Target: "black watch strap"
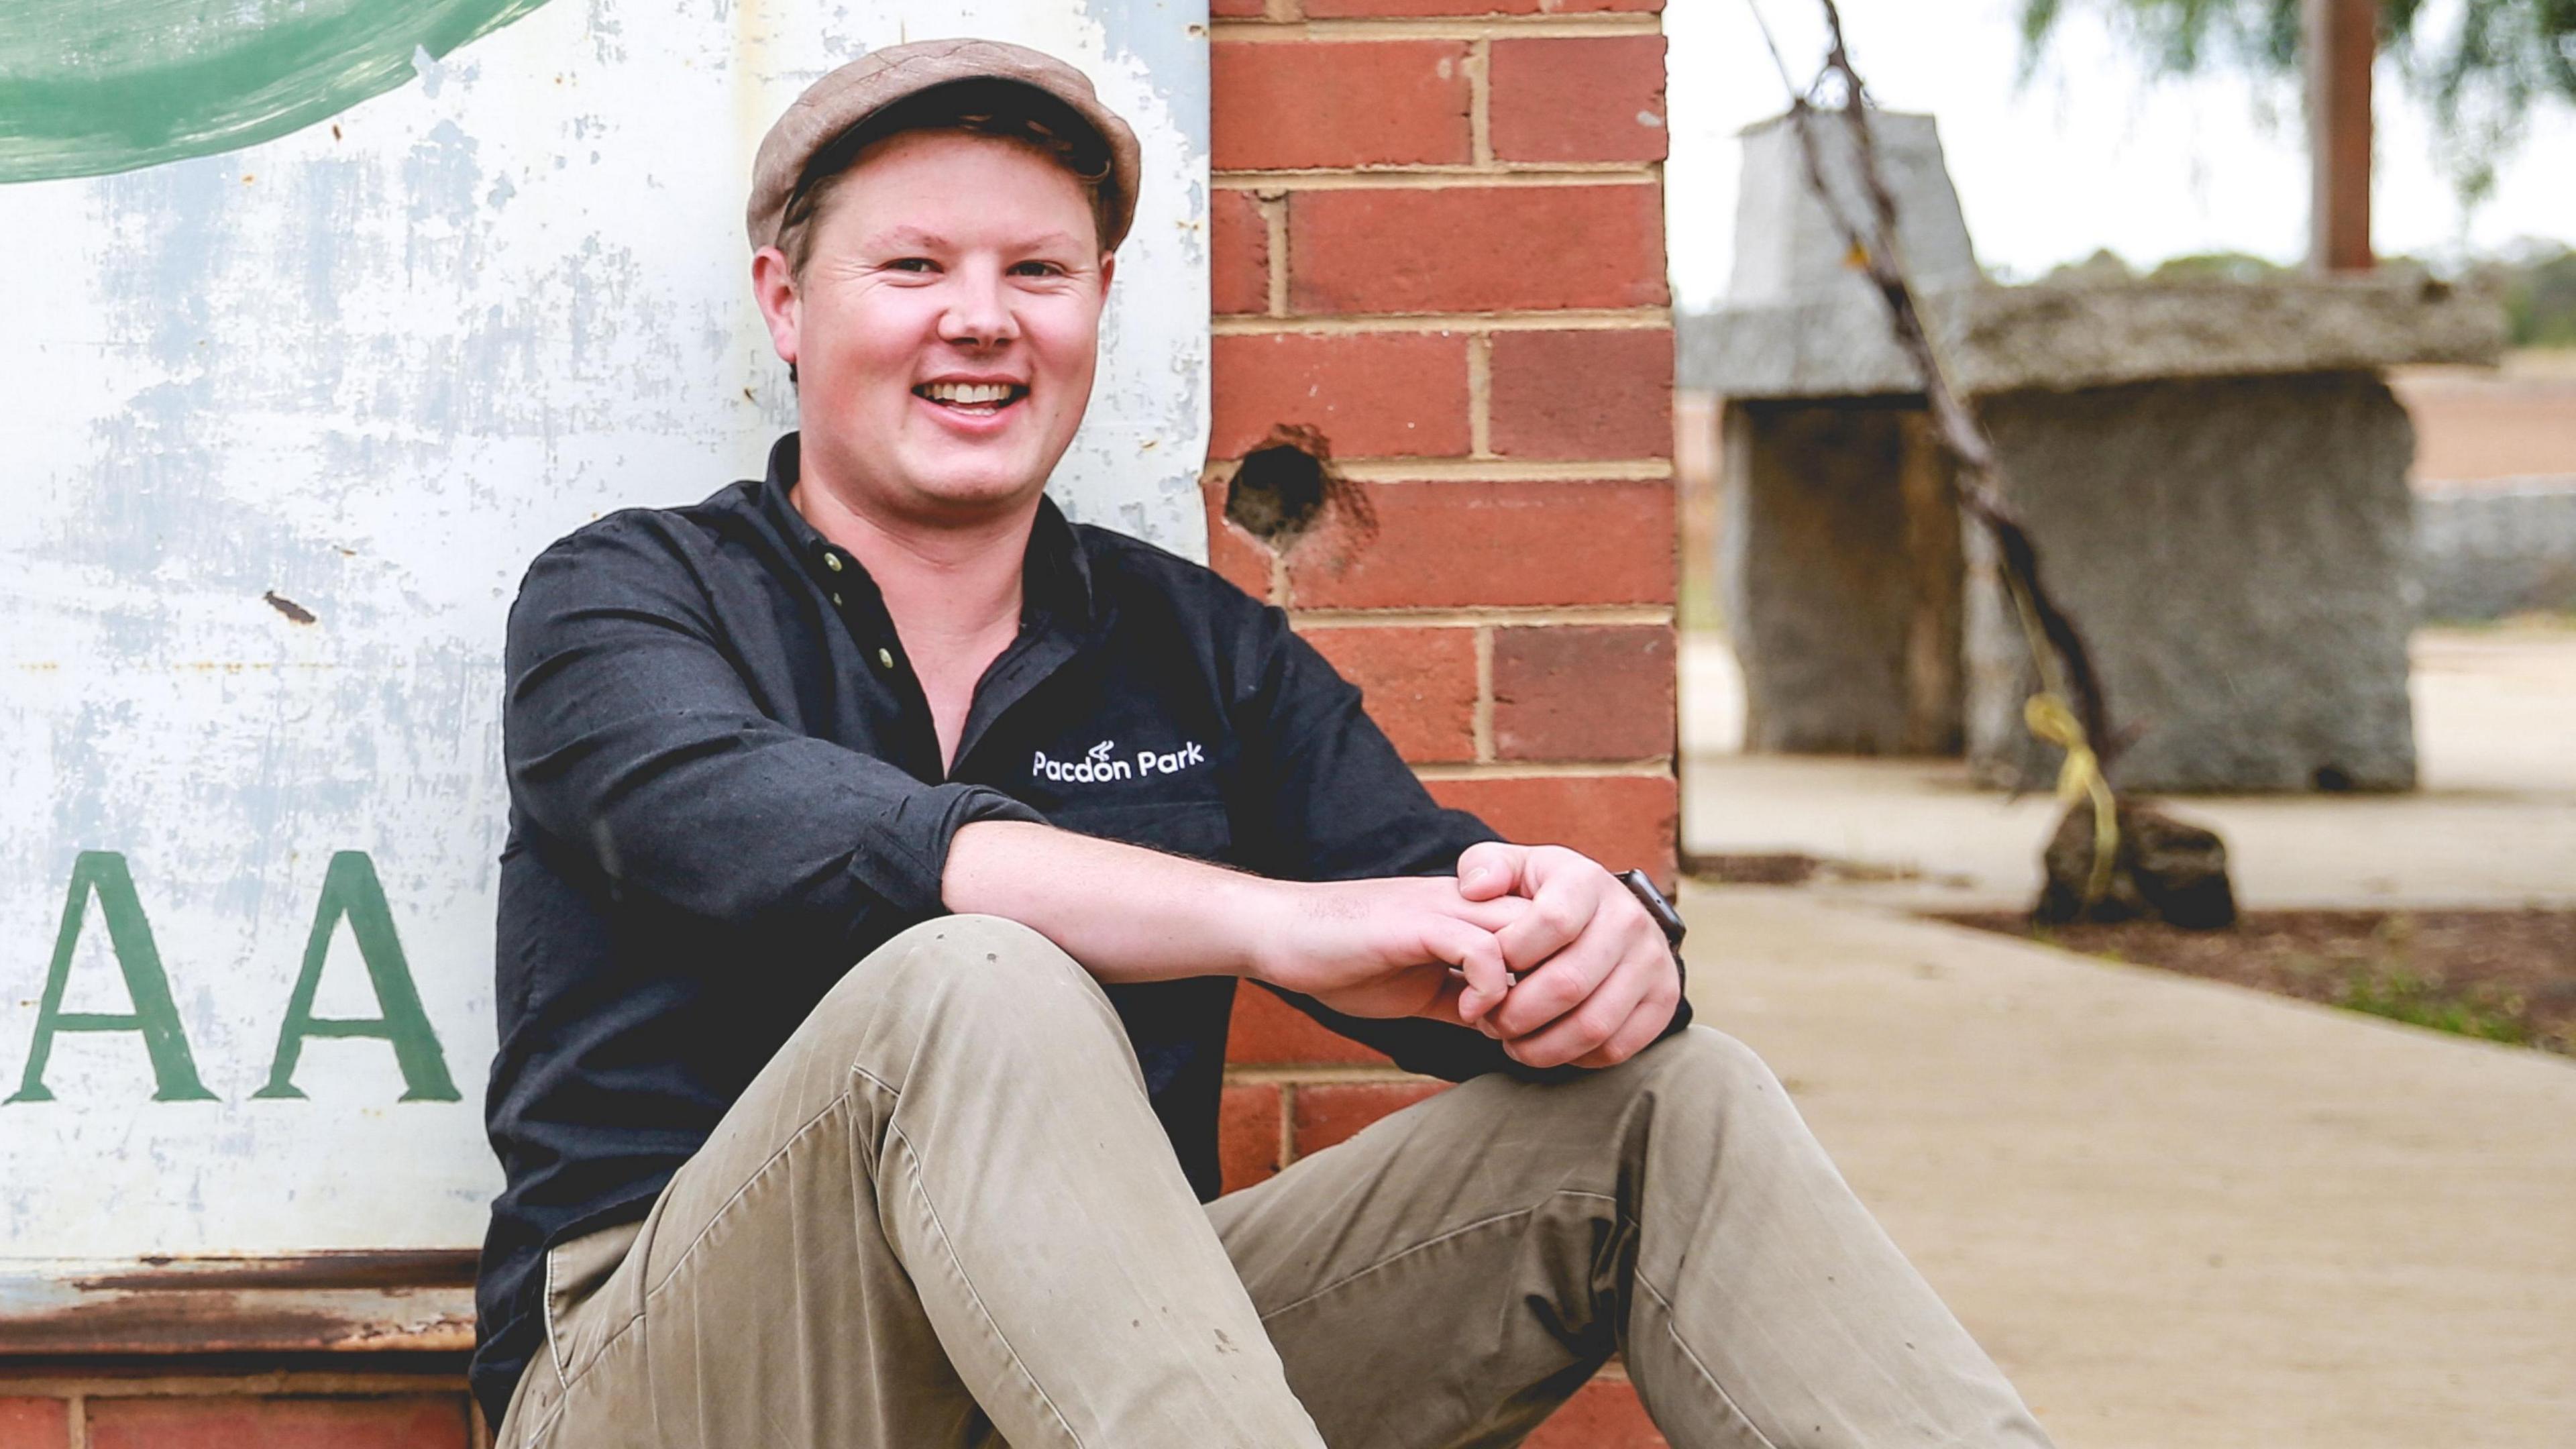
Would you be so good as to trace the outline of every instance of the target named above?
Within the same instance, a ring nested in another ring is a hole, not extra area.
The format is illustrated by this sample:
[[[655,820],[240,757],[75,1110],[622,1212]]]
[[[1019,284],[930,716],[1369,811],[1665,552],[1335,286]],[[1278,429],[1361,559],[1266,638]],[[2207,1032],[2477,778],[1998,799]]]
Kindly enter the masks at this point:
[[[1642,870],[1634,868],[1617,873],[1616,877],[1640,902],[1662,930],[1677,954],[1686,933],[1686,926],[1674,906],[1655,886]]]

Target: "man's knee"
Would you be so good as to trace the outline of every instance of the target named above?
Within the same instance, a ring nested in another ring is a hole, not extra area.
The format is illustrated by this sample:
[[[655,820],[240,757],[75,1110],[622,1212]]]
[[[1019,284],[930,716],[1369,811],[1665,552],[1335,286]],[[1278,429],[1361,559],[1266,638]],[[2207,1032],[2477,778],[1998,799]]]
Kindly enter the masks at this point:
[[[1714,1028],[1695,1024],[1654,1044],[1626,1064],[1642,1087],[1651,1086],[1660,1097],[1721,1109],[1750,1097],[1787,1100],[1777,1075],[1748,1044]]]
[[[1092,1021],[1116,1030],[1116,1017],[1099,985],[1077,961],[1033,928],[1004,918],[979,914],[936,917],[902,932],[853,966],[816,1007],[816,1017],[857,1028],[899,1020],[944,1035],[1044,1038],[1047,1034],[1077,1031]]]

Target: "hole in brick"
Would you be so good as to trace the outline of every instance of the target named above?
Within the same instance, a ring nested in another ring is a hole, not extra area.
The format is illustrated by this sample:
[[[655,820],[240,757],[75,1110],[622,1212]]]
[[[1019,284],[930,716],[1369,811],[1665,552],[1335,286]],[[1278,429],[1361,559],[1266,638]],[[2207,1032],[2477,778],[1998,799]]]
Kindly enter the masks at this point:
[[[1283,425],[1273,429],[1263,445],[1245,456],[1228,488],[1225,511],[1227,520],[1282,553],[1335,514],[1340,514],[1362,534],[1372,532],[1373,517],[1363,494],[1331,469],[1329,442],[1310,427]]]

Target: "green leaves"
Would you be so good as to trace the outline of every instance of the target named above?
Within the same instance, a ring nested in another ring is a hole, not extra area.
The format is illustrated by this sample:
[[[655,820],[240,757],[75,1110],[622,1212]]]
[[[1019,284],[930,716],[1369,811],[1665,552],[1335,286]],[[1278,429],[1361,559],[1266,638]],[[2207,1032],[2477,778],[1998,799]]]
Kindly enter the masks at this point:
[[[2431,107],[2435,124],[2435,159],[2467,204],[2481,199],[2493,188],[2495,168],[2522,140],[2531,108],[2548,100],[2576,104],[2576,0],[2460,0],[2455,24],[2436,30],[2426,0],[2379,0],[2380,49],[2397,60],[2407,88]],[[2302,0],[2022,0],[2018,18],[2025,80],[2035,71],[2069,10],[2088,6],[2134,46],[2158,75],[2189,76],[2227,69],[2265,78],[2296,77],[2303,53]]]

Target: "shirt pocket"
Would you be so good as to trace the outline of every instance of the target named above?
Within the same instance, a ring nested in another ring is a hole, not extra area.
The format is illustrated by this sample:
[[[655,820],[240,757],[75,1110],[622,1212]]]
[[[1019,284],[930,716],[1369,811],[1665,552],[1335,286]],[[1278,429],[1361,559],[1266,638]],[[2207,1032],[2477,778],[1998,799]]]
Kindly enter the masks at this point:
[[[1072,805],[1050,812],[1051,824],[1080,834],[1132,844],[1215,863],[1225,863],[1231,860],[1233,843],[1230,815],[1221,800]]]

